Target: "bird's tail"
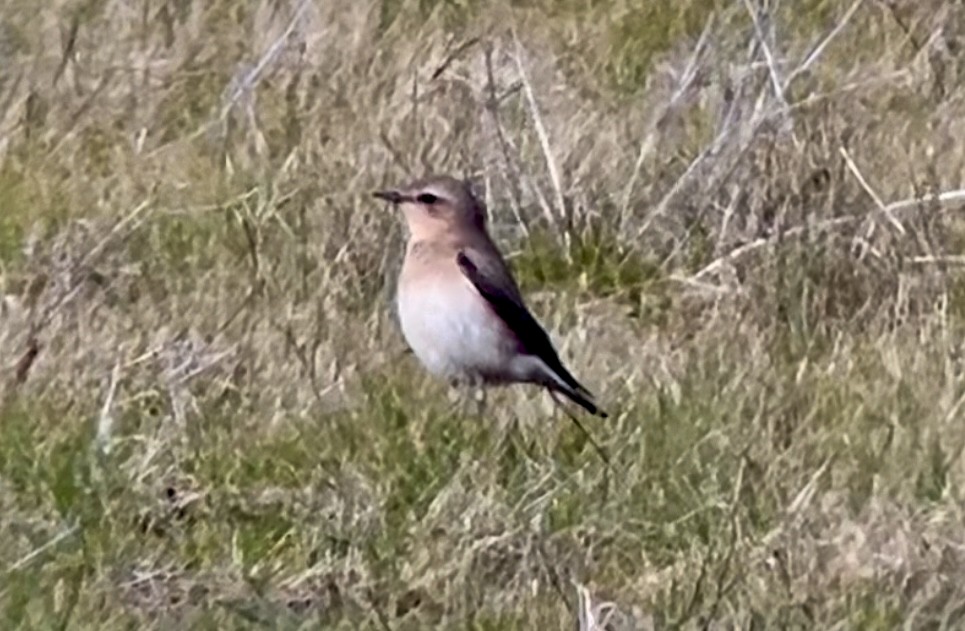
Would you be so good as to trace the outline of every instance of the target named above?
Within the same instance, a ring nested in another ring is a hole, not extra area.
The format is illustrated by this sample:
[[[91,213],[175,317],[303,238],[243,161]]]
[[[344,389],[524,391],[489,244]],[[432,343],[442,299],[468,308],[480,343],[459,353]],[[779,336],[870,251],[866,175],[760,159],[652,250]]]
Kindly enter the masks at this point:
[[[606,419],[609,415],[595,403],[593,394],[576,379],[566,368],[554,352],[543,353],[539,358],[543,364],[544,376],[543,384],[552,391],[560,393],[583,408],[589,413]]]
[[[588,390],[577,383],[577,387],[573,387],[568,384],[562,384],[556,383],[551,387],[554,391],[558,392],[568,398],[591,414],[603,418],[607,418],[608,414],[597,405],[593,400],[592,395]]]

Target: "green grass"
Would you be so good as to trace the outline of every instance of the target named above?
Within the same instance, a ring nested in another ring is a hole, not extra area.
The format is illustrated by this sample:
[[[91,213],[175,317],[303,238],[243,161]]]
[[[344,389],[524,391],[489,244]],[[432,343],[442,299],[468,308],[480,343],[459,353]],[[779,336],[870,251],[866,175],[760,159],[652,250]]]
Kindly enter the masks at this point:
[[[27,235],[36,227],[42,232],[50,233],[68,217],[69,210],[61,182],[38,181],[31,174],[29,165],[17,164],[16,160],[12,159],[0,169],[0,193],[4,200],[4,211],[0,217],[0,265],[14,272],[22,261],[22,251]]]
[[[595,298],[606,298],[630,307],[633,317],[659,322],[666,317],[670,300],[658,262],[647,258],[638,251],[626,246],[605,226],[591,225],[572,237],[569,244],[562,247],[558,239],[548,232],[535,232],[525,242],[522,252],[514,261],[514,269],[523,288],[574,291]]]
[[[705,26],[706,22],[723,9],[726,4],[715,0],[692,0],[685,2],[632,2],[616,19],[612,19],[606,38],[611,48],[604,67],[612,87],[618,92],[636,94],[645,87],[656,59],[673,46],[686,39],[696,39]]]

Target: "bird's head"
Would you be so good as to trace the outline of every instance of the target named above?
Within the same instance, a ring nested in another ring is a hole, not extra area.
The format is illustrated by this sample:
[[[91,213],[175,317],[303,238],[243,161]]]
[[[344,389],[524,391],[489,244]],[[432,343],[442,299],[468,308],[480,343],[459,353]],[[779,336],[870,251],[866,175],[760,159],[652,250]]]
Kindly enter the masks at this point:
[[[391,189],[374,192],[374,196],[389,202],[400,208],[404,214],[411,238],[418,240],[435,238],[454,231],[484,229],[486,220],[486,211],[484,206],[473,194],[467,182],[448,176],[424,178],[397,189]]]

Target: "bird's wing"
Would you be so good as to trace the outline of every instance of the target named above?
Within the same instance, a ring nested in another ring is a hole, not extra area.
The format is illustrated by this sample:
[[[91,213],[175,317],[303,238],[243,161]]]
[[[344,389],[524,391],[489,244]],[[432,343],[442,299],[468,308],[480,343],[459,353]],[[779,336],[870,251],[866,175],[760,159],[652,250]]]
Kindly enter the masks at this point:
[[[515,335],[525,352],[540,358],[550,370],[554,372],[563,383],[579,393],[590,394],[564,367],[547,334],[526,307],[516,284],[502,260],[493,256],[481,256],[479,252],[470,248],[465,248],[457,252],[456,261],[463,274]]]

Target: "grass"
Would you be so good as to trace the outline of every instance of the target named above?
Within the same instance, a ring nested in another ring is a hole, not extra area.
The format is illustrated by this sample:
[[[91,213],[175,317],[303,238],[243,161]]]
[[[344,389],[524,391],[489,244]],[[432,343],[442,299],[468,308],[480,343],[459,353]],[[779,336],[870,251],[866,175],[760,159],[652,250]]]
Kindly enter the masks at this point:
[[[745,628],[957,628],[965,611],[961,562],[965,432],[962,428],[962,164],[962,72],[954,50],[965,29],[962,7],[945,0],[893,5],[825,0],[777,4],[766,16],[756,2],[525,1],[197,2],[129,4],[6,3],[0,13],[0,272],[0,614],[5,628],[428,628],[531,629]],[[404,237],[399,220],[368,193],[429,171],[470,176],[489,203],[491,224],[540,320],[547,325],[565,360],[612,416],[584,421],[612,456],[609,469],[573,425],[533,388],[491,390],[482,416],[455,401],[405,351],[390,305]]]

